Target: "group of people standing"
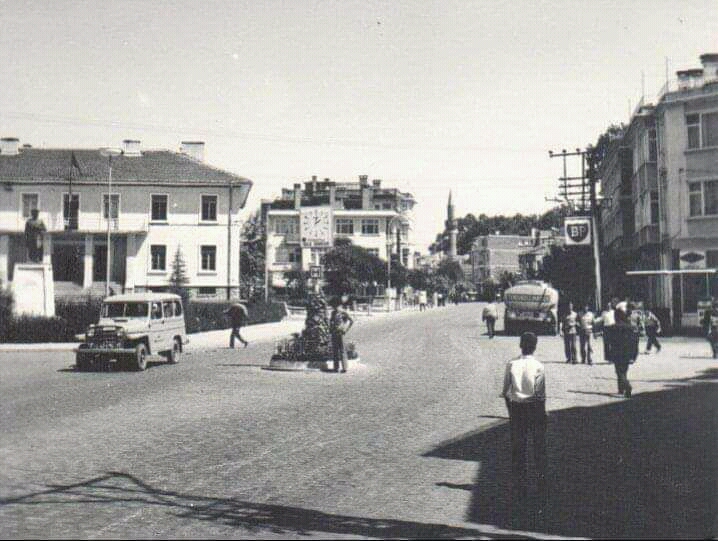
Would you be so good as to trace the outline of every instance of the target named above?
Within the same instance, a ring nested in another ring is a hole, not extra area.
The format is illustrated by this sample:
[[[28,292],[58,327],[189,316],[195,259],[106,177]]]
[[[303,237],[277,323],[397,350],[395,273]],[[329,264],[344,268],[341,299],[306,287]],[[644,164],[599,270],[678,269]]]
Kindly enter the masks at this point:
[[[662,348],[657,336],[661,333],[660,319],[649,309],[642,311],[628,300],[620,301],[614,298],[597,317],[586,304],[580,313],[575,313],[572,302],[568,306],[568,312],[563,316],[561,331],[563,335],[566,363],[577,364],[576,338],[578,335],[582,363],[593,364],[591,340],[601,333],[603,338],[604,359],[614,364],[618,383],[618,393],[630,398],[632,390],[627,374],[629,365],[635,361],[639,353],[640,336],[644,331],[647,338],[646,353],[650,353],[654,346],[659,353]]]

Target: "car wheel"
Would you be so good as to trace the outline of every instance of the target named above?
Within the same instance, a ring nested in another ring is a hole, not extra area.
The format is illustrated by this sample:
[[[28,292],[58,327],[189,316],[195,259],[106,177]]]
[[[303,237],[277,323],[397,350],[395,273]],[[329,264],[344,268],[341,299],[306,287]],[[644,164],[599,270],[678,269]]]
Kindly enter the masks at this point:
[[[136,370],[141,371],[145,371],[147,364],[147,352],[145,344],[141,343],[136,345],[135,352],[135,366]]]
[[[90,363],[86,355],[76,355],[76,370],[84,372],[89,371],[90,367]]]
[[[173,341],[173,346],[169,353],[167,357],[170,364],[175,364],[179,362],[182,351],[181,343],[179,338],[175,338]]]

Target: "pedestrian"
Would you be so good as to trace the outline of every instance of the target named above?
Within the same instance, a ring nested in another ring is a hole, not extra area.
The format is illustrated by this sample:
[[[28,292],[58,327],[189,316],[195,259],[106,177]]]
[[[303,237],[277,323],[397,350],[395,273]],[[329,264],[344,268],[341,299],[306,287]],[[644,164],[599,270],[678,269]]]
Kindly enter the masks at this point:
[[[713,358],[718,358],[718,301],[714,300],[711,306],[706,310],[702,321],[704,328],[706,338],[710,344]]]
[[[615,310],[615,317],[616,322],[612,332],[612,344],[610,352],[611,356],[610,361],[613,362],[617,377],[618,393],[630,399],[632,392],[632,387],[627,377],[628,367],[636,360],[635,339],[635,333],[626,313],[622,310]]]
[[[508,411],[511,437],[511,462],[512,466],[511,489],[512,515],[517,511],[516,501],[523,501],[527,497],[529,486],[529,439],[532,439],[532,447],[539,499],[539,514],[543,513],[547,495],[546,484],[546,468],[547,464],[546,449],[545,369],[543,364],[534,357],[537,343],[537,336],[531,332],[524,332],[520,338],[521,355],[516,359],[509,361],[506,366],[502,394]]]
[[[420,290],[418,295],[419,299],[418,301],[419,303],[419,307],[420,311],[425,311],[427,306],[427,294],[426,290]]]
[[[650,353],[652,346],[655,345],[657,354],[661,349],[661,344],[658,342],[657,335],[661,333],[661,328],[660,321],[653,311],[647,309],[644,314],[644,327],[647,338],[646,353]]]
[[[610,362],[610,351],[612,335],[612,331],[615,325],[615,314],[614,305],[610,300],[599,317],[594,323],[594,329],[600,329],[603,340],[604,361]]]
[[[245,348],[248,346],[248,342],[241,336],[240,331],[241,327],[245,325],[248,315],[248,311],[245,305],[241,303],[234,303],[223,313],[229,317],[231,324],[231,330],[229,347],[233,349],[234,347],[235,337],[242,343],[243,343]]]
[[[577,314],[573,309],[573,304],[569,302],[568,309],[568,313],[564,316],[562,328],[564,343],[565,354],[567,363],[576,364],[577,360],[576,342],[578,318]]]
[[[490,303],[485,306],[482,312],[482,319],[486,324],[487,328],[487,332],[490,339],[495,336],[495,323],[498,316],[498,308],[496,300],[492,300]]]
[[[592,351],[591,339],[593,331],[593,326],[595,317],[588,304],[586,304],[579,318],[579,344],[581,355],[581,363],[584,364],[592,365]]]
[[[353,324],[353,320],[344,309],[343,304],[339,299],[334,299],[332,303],[332,311],[330,317],[330,333],[332,346],[333,360],[333,371],[344,373],[347,371],[346,354],[343,337],[349,330]]]

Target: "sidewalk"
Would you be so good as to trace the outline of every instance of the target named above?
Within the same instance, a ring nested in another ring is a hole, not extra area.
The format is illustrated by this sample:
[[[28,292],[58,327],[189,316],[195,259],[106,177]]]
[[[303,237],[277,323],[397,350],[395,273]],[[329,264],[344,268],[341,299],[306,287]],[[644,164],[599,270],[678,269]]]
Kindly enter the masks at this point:
[[[247,326],[242,328],[242,336],[250,342],[265,342],[288,336],[296,332],[301,332],[304,327],[304,320],[305,316],[297,314],[288,316],[281,321]],[[185,347],[186,352],[227,347],[229,338],[230,328],[224,329],[188,334],[189,343]],[[0,343],[0,352],[23,351],[71,351],[79,346],[79,342],[69,342],[65,343]],[[419,313],[414,309],[407,307],[399,311],[374,310],[370,315],[363,311],[348,311],[355,320],[356,324],[404,314]]]

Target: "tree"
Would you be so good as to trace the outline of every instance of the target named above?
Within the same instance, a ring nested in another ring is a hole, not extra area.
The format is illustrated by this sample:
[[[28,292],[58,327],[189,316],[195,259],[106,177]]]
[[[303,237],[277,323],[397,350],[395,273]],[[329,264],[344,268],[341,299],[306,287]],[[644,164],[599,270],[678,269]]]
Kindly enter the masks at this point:
[[[264,296],[266,232],[261,219],[261,214],[259,210],[253,212],[243,224],[240,235],[240,298],[250,299]]]
[[[386,263],[363,248],[352,244],[349,239],[338,238],[335,242],[335,246],[323,256],[324,273],[326,282],[326,292],[331,295],[354,294],[362,287],[373,282],[386,283]]]
[[[540,273],[541,279],[550,283],[560,292],[562,304],[569,301],[573,302],[575,306],[579,306],[587,302],[593,304],[595,279],[592,256],[591,247],[587,246],[552,246],[550,254],[544,257],[542,269]]]
[[[170,291],[181,296],[183,300],[183,304],[186,306],[189,299],[189,292],[186,285],[189,283],[189,278],[187,274],[185,261],[181,251],[181,247],[178,245],[174,255],[171,267],[172,269],[169,281]]]

